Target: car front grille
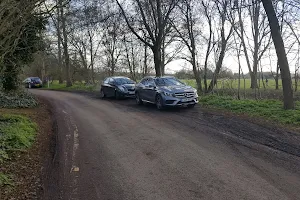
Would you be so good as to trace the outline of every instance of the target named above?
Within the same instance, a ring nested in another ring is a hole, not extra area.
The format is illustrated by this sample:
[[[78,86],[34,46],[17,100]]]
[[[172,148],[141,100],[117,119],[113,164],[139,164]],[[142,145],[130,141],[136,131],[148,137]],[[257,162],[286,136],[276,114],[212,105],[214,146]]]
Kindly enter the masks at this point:
[[[128,91],[135,91],[135,88],[129,88]]]
[[[180,98],[192,98],[196,95],[195,94],[194,92],[184,92],[180,93],[175,93],[175,97]]]
[[[180,98],[192,98],[196,95],[195,94],[194,92],[186,92],[182,93],[175,93],[175,97]]]

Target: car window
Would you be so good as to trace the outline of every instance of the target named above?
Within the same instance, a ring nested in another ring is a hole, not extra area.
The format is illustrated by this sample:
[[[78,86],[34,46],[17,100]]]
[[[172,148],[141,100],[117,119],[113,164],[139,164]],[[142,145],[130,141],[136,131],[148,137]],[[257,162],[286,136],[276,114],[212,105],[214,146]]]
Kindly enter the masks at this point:
[[[114,79],[116,84],[117,85],[130,84],[134,84],[134,81],[130,80],[132,79],[126,78],[116,78]]]
[[[114,84],[114,79],[113,78],[109,78],[108,82],[110,83],[108,84]]]
[[[36,77],[31,78],[32,81],[41,81],[40,78]]]
[[[145,84],[147,81],[147,79],[145,78],[143,79],[142,79],[140,83],[144,85],[145,85]]]
[[[155,81],[156,85],[161,86],[180,86],[185,84],[181,82],[175,78],[171,77],[166,77],[168,78],[157,78]]]
[[[103,83],[108,84],[109,82],[109,78],[106,78],[103,82]]]
[[[149,79],[148,82],[148,86],[155,86],[155,83],[153,79]]]

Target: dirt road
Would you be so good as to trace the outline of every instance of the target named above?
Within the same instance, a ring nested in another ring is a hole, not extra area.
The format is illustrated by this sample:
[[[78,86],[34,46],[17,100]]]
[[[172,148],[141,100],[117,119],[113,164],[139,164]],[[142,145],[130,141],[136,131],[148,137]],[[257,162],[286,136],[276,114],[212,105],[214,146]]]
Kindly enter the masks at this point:
[[[300,134],[273,128],[267,128],[232,117],[215,114],[204,113],[198,106],[194,109],[173,109],[162,112],[158,111],[152,106],[138,106],[131,100],[101,100],[93,96],[85,96],[71,93],[37,90],[32,90],[33,93],[49,99],[55,108],[54,112],[57,119],[57,131],[58,137],[53,169],[44,199],[121,200],[146,200],[221,199],[260,199],[282,200],[287,199],[300,199]]]

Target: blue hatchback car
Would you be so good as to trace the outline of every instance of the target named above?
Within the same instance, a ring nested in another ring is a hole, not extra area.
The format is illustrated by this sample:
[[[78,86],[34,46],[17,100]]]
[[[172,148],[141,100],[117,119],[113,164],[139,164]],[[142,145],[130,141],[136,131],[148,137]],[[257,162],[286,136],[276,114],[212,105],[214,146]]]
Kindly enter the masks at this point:
[[[146,77],[141,80],[136,86],[136,100],[137,104],[143,104],[144,102],[151,103],[156,105],[157,109],[162,109],[167,106],[179,106],[194,107],[198,102],[198,97],[197,90],[190,86],[188,86],[180,81],[174,77],[170,76],[165,76],[163,77]]]
[[[44,85],[43,84],[40,78],[38,77],[30,77],[26,78],[23,82],[25,86],[25,88],[40,88]]]

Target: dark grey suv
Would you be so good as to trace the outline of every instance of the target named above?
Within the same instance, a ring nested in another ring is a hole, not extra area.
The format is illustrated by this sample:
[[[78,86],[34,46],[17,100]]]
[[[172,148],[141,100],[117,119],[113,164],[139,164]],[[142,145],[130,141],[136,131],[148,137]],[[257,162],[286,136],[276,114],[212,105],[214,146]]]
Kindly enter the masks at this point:
[[[174,77],[168,76],[163,77],[146,77],[142,79],[140,83],[136,85],[136,102],[141,105],[145,102],[156,104],[157,109],[162,109],[167,106],[181,106],[194,107],[194,105],[198,103],[198,97],[197,90],[190,86],[186,85]]]

